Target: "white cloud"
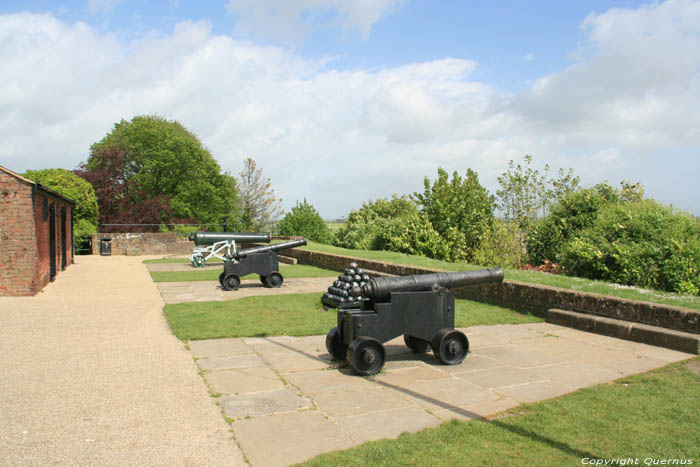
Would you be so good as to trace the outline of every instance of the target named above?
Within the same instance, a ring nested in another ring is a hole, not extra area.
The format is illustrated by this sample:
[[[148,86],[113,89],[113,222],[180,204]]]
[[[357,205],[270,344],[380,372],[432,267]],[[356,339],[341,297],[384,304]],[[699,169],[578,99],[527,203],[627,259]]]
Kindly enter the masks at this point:
[[[311,27],[326,26],[337,26],[349,30],[357,30],[364,38],[368,36],[374,24],[403,4],[405,0],[232,0],[228,0],[227,9],[238,16],[236,28],[238,32],[248,34],[253,33],[284,40],[300,40]]]
[[[468,167],[477,170],[481,180],[492,192],[508,161],[533,153],[536,162],[557,167],[574,167],[587,183],[628,179],[656,187],[650,194],[700,214],[700,184],[689,184],[684,204],[670,187],[665,193],[659,180],[672,179],[682,164],[682,173],[700,173],[700,162],[686,154],[700,154],[700,86],[698,70],[700,66],[700,19],[692,2],[668,2],[638,10],[615,10],[588,18],[583,26],[591,38],[590,56],[562,71],[540,79],[531,89],[519,95],[505,95],[487,84],[472,80],[476,62],[450,58],[377,70],[332,70],[322,61],[307,59],[279,47],[265,47],[213,33],[206,22],[181,22],[170,35],[153,35],[128,44],[81,23],[66,24],[49,15],[20,14],[0,16],[0,142],[0,164],[14,170],[51,167],[73,168],[87,158],[90,144],[101,139],[119,119],[154,113],[178,120],[200,137],[223,167],[237,175],[245,157],[253,156],[289,208],[305,197],[326,217],[342,216],[368,199],[421,190],[423,176],[434,177],[438,166],[464,173]]]

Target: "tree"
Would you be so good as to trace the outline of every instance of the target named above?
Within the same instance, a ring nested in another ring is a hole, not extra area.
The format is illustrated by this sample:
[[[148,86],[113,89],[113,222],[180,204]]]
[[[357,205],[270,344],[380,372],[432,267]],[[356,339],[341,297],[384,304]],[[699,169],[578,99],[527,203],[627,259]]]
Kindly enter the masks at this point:
[[[282,213],[281,204],[282,200],[275,197],[274,191],[271,187],[271,182],[269,178],[264,179],[262,175],[262,169],[257,169],[255,161],[251,158],[244,160],[244,169],[239,174],[239,188],[241,200],[241,222],[244,230],[248,230],[259,231],[269,229]]]
[[[107,229],[112,232],[129,232],[152,231],[160,224],[174,220],[168,197],[164,195],[156,196],[150,196],[139,184],[135,179],[127,179],[127,172],[128,159],[122,150],[114,148],[110,148],[94,154],[91,159],[96,168],[88,171],[84,167],[77,171],[78,175],[91,183],[94,188],[98,201],[100,214],[99,219],[100,224],[108,224]]]
[[[477,172],[467,168],[466,178],[462,179],[455,170],[450,181],[445,169],[438,168],[438,178],[431,184],[429,179],[425,176],[423,193],[414,193],[412,197],[418,204],[422,212],[430,222],[433,227],[450,246],[452,260],[466,259],[471,261],[486,232],[491,226],[494,220],[493,212],[494,204],[494,199],[479,182]]]
[[[572,168],[565,172],[560,168],[557,179],[548,179],[549,165],[545,165],[543,174],[531,167],[533,156],[525,155],[525,166],[517,165],[511,159],[507,170],[498,179],[501,189],[496,192],[499,199],[498,207],[502,211],[506,221],[514,221],[523,232],[527,232],[534,221],[539,218],[547,215],[551,206],[569,193],[577,189],[580,181],[580,177],[574,176]]]
[[[304,199],[302,203],[297,202],[295,207],[292,208],[291,212],[287,213],[277,226],[278,233],[282,235],[300,235],[310,240],[321,243],[327,244],[331,242],[332,236],[325,222],[315,208]]]
[[[33,170],[27,171],[24,176],[59,193],[75,202],[74,231],[74,244],[77,250],[82,246],[91,234],[97,232],[98,216],[98,204],[95,191],[90,183],[66,169],[57,168],[55,169]]]
[[[102,213],[103,224],[107,218],[112,224],[116,220],[128,223],[150,223],[159,224],[185,220],[206,224],[217,224],[223,216],[236,214],[237,194],[235,187],[235,179],[226,173],[222,173],[219,165],[197,137],[177,121],[171,121],[158,116],[138,116],[129,121],[122,120],[100,141],[91,146],[91,153],[87,162],[81,166],[80,175],[94,183],[101,204],[110,208]]]

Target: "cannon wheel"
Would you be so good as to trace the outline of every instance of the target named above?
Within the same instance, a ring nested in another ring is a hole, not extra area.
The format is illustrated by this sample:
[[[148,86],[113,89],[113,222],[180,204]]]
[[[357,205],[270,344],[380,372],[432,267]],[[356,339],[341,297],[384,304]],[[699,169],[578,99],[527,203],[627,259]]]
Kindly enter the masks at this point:
[[[407,346],[415,353],[424,353],[428,351],[431,347],[431,343],[422,339],[412,336],[408,335],[404,335],[404,341]]]
[[[197,268],[204,267],[206,262],[205,258],[201,256],[196,256],[192,258],[193,267]]]
[[[353,340],[348,348],[346,357],[349,362],[357,373],[364,376],[368,376],[378,373],[383,368],[385,360],[385,351],[383,345],[378,341],[370,337],[363,336]]]
[[[224,289],[230,291],[234,291],[238,289],[240,285],[240,279],[237,275],[233,274],[228,274],[224,276],[222,283]]]
[[[326,340],[326,348],[332,357],[337,360],[345,360],[347,353],[347,345],[339,340],[340,338],[337,327],[333,327],[327,335]]]
[[[225,272],[221,272],[218,278],[219,283],[223,288],[223,282],[225,274]]]
[[[469,343],[467,338],[462,332],[452,329],[442,329],[438,331],[433,339],[431,346],[436,357],[443,363],[449,365],[455,365],[461,363],[467,355],[469,348]]]
[[[266,277],[266,282],[267,286],[273,288],[280,288],[283,282],[283,277],[280,273],[276,272],[273,272]]]

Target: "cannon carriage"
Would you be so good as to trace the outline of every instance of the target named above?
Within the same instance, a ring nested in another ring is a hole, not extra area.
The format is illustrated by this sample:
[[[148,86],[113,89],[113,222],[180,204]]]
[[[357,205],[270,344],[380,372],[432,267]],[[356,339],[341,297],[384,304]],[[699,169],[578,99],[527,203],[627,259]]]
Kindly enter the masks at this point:
[[[481,284],[503,282],[503,272],[499,267],[477,271],[469,271],[395,277],[378,277],[371,279],[362,287],[353,287],[351,295],[368,297],[356,308],[338,310],[337,327],[332,328],[326,337],[326,348],[335,359],[346,360],[359,375],[373,375],[382,369],[386,357],[383,343],[402,335],[407,346],[415,353],[422,353],[432,349],[437,359],[448,366],[462,363],[469,350],[469,341],[465,334],[454,329],[455,298],[449,289]]]
[[[230,261],[225,261],[223,271],[219,276],[219,282],[223,289],[229,291],[234,291],[239,288],[241,278],[249,274],[254,273],[259,274],[261,283],[266,287],[277,288],[281,286],[283,282],[283,277],[279,271],[279,263],[276,252],[300,246],[306,245],[306,239],[302,239],[276,244],[260,246],[236,251],[232,256]]]

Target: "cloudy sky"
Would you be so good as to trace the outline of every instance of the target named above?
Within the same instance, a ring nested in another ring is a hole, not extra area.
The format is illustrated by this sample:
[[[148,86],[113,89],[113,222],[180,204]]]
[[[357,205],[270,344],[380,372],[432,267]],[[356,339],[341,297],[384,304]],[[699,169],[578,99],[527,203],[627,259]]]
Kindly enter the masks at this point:
[[[435,178],[438,166],[462,174],[472,167],[492,194],[509,160],[521,161],[525,153],[533,155],[537,167],[573,168],[586,187],[605,180],[616,185],[623,179],[644,184],[647,195],[700,216],[700,0],[672,0],[650,3],[627,0],[556,1],[306,0],[236,0],[188,1],[86,0],[66,1],[2,0],[0,12],[0,164],[14,171],[55,167],[73,169],[87,159],[90,145],[103,137],[119,120],[152,113],[180,122],[199,136],[225,170],[238,175],[246,157],[253,157],[288,209],[305,197],[326,218],[342,217],[366,200],[422,190],[423,177]]]

